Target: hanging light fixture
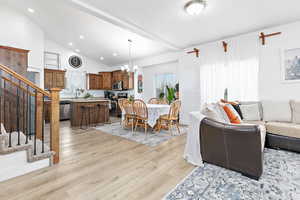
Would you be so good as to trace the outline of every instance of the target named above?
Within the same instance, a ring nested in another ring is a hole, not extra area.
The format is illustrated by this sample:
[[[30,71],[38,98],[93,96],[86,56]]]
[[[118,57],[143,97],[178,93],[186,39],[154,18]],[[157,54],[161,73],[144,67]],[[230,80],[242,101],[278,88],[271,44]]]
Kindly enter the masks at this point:
[[[136,72],[138,70],[138,66],[137,65],[133,65],[132,56],[132,40],[130,39],[128,39],[128,52],[129,60],[127,65],[121,66],[121,70],[123,71],[127,71],[128,73],[132,72]]]
[[[198,15],[206,8],[207,4],[208,3],[204,0],[192,0],[188,2],[187,2],[184,7],[185,10],[188,14],[193,15]]]

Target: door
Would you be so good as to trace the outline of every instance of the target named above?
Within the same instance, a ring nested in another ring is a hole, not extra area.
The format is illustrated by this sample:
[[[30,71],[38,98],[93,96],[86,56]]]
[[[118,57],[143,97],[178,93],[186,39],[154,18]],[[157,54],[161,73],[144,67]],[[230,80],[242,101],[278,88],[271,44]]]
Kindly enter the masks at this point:
[[[65,88],[65,83],[64,85],[65,79],[65,73],[63,72],[55,72],[54,75],[55,79],[54,84],[55,82],[55,87],[63,89]]]
[[[89,81],[89,89],[92,90],[96,89],[96,76],[94,74],[90,74],[88,75]]]
[[[45,89],[49,89],[53,88],[53,75],[52,71],[44,70],[44,79],[45,77],[44,81],[44,85]]]
[[[103,75],[102,76],[103,82],[102,80],[103,84],[103,89],[110,90],[112,89],[112,73],[110,72],[103,72],[99,74]]]

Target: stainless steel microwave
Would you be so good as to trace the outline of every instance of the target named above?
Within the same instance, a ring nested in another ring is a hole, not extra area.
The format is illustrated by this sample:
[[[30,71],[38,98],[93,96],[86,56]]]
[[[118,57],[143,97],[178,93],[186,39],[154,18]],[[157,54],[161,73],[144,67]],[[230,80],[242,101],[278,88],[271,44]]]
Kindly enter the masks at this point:
[[[112,89],[115,90],[122,90],[123,88],[123,82],[121,81],[119,81],[117,82],[112,85]]]

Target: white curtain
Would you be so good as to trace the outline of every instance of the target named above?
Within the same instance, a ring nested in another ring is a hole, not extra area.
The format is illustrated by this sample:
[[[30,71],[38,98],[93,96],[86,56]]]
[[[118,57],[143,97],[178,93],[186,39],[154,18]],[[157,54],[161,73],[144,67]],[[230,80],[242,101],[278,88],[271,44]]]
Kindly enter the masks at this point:
[[[227,53],[224,52],[221,42],[211,43],[202,48],[202,55],[200,58],[200,80],[201,104],[206,103],[216,102],[223,98],[224,98],[224,92],[227,87],[228,91],[228,99],[232,101],[236,100],[247,101],[258,100],[258,84],[259,62],[259,42],[256,35],[251,36],[243,36],[229,40],[225,40],[228,44],[228,49]]]

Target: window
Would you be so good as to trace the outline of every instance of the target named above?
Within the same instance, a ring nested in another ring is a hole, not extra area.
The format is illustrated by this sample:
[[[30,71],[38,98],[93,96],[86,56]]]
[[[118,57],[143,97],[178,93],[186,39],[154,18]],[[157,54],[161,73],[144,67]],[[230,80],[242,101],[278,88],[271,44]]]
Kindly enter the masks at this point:
[[[60,69],[60,54],[51,52],[44,52],[44,56],[45,68],[50,69]]]
[[[166,96],[167,91],[166,86],[171,87],[175,87],[176,83],[178,82],[176,78],[176,75],[172,73],[167,73],[163,74],[157,74],[155,77],[155,91],[156,97],[160,98],[159,97],[162,92]]]
[[[258,85],[259,63],[259,48],[255,37],[251,38],[245,38],[235,41],[230,42],[231,45],[229,50],[226,54],[219,46],[210,46],[202,53],[207,53],[201,58],[200,75],[200,82],[201,104],[215,102],[219,101],[222,98],[224,98],[225,89],[228,89],[228,100],[233,101],[237,100],[242,101],[253,101],[258,100]]]

